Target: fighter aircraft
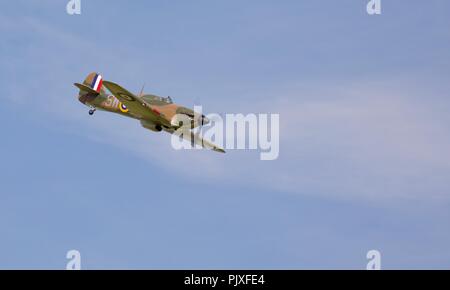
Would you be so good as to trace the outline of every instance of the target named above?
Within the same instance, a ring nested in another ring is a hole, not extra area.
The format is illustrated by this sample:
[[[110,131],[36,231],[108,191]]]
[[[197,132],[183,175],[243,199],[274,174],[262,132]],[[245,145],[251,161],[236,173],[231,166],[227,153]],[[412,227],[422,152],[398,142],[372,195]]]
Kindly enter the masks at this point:
[[[210,122],[204,115],[199,114],[188,108],[175,104],[170,97],[161,97],[156,95],[140,93],[136,95],[117,84],[103,79],[100,74],[93,72],[88,75],[82,84],[78,83],[73,83],[79,90],[78,98],[80,102],[90,107],[89,115],[93,115],[96,110],[101,110],[116,113],[121,115],[139,120],[143,127],[152,131],[157,132],[163,131],[180,136],[187,140],[191,141],[192,145],[196,144],[200,145],[204,148],[211,149],[217,152],[226,153],[223,149],[193,133],[192,129]],[[104,86],[109,92],[105,91]]]

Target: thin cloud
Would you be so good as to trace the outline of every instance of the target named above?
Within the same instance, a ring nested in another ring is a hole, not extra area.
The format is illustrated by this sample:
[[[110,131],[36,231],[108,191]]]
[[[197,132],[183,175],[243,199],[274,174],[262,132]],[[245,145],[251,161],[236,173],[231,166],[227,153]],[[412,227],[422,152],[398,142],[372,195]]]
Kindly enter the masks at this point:
[[[233,105],[225,98],[214,105],[225,112],[236,113],[236,107],[241,112],[268,112],[279,113],[281,123],[280,158],[275,161],[260,161],[258,151],[230,151],[225,155],[218,155],[212,152],[192,150],[188,151],[174,151],[170,146],[170,137],[166,134],[156,134],[141,128],[138,122],[106,114],[99,114],[92,119],[80,114],[82,110],[75,98],[76,92],[69,83],[75,74],[81,79],[87,72],[76,72],[66,67],[77,62],[76,58],[70,59],[70,53],[64,63],[53,62],[33,65],[32,69],[42,73],[34,76],[24,83],[19,84],[12,81],[5,86],[11,94],[10,100],[33,108],[37,114],[52,113],[53,118],[77,124],[86,129],[85,136],[99,142],[116,146],[148,160],[155,166],[160,166],[175,176],[195,180],[202,183],[237,184],[256,189],[307,195],[313,194],[328,198],[397,203],[407,200],[449,200],[450,158],[445,150],[450,147],[448,119],[438,108],[439,104],[429,105],[426,98],[403,93],[405,84],[400,83],[396,90],[366,89],[372,85],[368,83],[355,86],[350,84],[311,86],[287,86],[281,94],[276,87],[272,92],[255,92],[251,94],[267,101],[233,101]],[[33,47],[33,54],[24,51],[25,62],[37,54],[47,58],[46,50],[51,46],[45,42],[51,40],[50,45],[69,52],[86,53],[84,62],[105,63],[104,67],[123,67],[123,62],[103,52],[95,61],[87,52],[96,49],[94,44],[85,44],[80,37],[49,26],[35,19],[27,19],[23,24],[11,29],[26,30],[32,23],[34,37],[40,45]],[[137,74],[144,73],[132,62],[127,64],[127,68]],[[23,67],[24,61],[11,59],[8,66],[10,70],[19,62]],[[47,89],[35,99],[28,97],[42,90],[43,83]],[[52,79],[57,75],[60,81],[55,84]],[[3,24],[8,22],[3,15],[0,19]]]

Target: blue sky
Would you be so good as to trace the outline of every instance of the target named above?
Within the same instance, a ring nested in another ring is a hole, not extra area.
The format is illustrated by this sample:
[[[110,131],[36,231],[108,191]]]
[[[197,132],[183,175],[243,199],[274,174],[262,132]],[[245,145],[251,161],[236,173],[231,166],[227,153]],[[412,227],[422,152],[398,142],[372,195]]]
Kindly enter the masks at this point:
[[[367,250],[376,249],[382,253],[382,268],[450,268],[450,116],[450,62],[449,1],[383,1],[382,16],[368,16],[365,10],[366,1],[137,1],[82,1],[82,15],[70,16],[65,13],[66,1],[35,1],[2,2],[0,14],[0,69],[2,133],[0,175],[0,268],[65,269],[67,250],[80,250],[84,269],[209,269],[213,268],[302,269],[365,269]],[[223,156],[207,151],[173,151],[169,136],[144,130],[137,122],[99,111],[91,118],[76,97],[77,91],[72,83],[81,81],[91,71],[100,71],[106,79],[115,81],[136,92],[146,82],[146,92],[172,96],[176,102],[190,106],[201,103],[205,112],[234,113],[280,113],[280,159],[261,162],[257,151],[230,151]]]

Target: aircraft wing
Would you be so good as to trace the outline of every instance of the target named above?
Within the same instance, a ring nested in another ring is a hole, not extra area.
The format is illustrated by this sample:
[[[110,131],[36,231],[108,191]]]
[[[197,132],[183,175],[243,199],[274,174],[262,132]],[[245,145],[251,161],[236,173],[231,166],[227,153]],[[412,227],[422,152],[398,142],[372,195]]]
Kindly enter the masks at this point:
[[[127,107],[130,113],[142,119],[151,120],[151,121],[161,123],[165,125],[170,125],[166,119],[157,111],[153,110],[152,106],[148,104],[141,98],[135,95],[119,85],[115,83],[104,80],[103,84],[113,95]]]
[[[210,149],[217,152],[224,153],[225,153],[225,150],[210,142],[204,139],[198,135],[194,133],[189,129],[188,128],[182,129],[184,128],[181,128],[173,132],[175,135],[183,137],[185,140],[190,141],[193,146],[194,143],[201,146],[206,149]]]

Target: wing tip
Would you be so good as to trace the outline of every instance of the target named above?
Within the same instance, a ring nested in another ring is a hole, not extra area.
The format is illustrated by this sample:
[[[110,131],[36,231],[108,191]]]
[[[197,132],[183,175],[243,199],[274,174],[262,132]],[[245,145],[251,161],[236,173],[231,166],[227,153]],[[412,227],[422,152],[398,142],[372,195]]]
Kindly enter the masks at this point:
[[[226,151],[224,149],[215,147],[215,148],[212,149],[213,151],[221,153],[226,153]]]

